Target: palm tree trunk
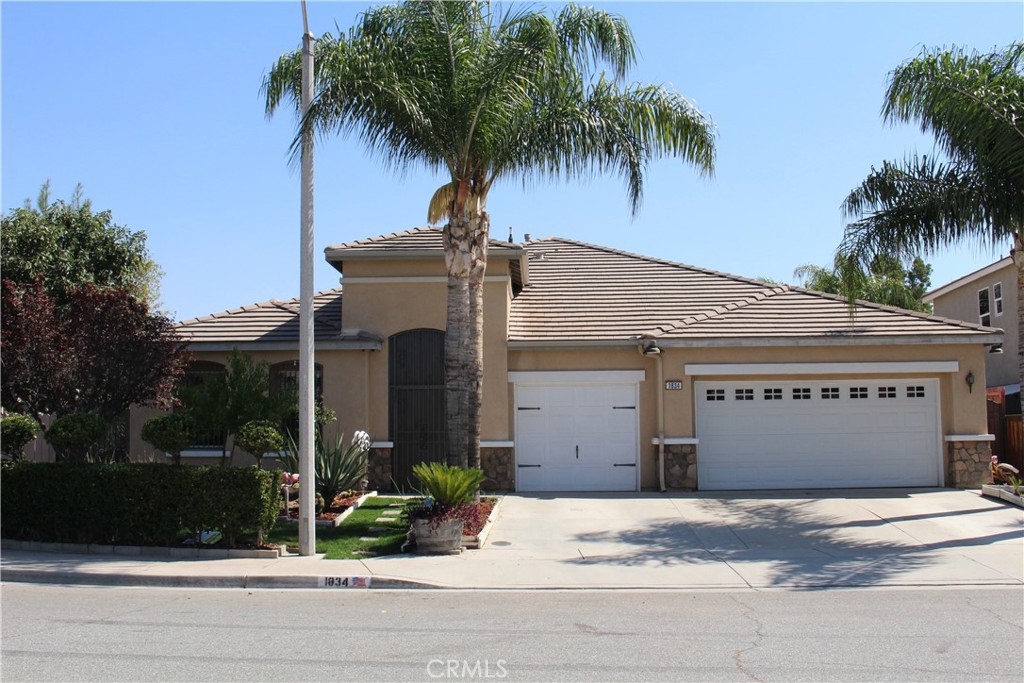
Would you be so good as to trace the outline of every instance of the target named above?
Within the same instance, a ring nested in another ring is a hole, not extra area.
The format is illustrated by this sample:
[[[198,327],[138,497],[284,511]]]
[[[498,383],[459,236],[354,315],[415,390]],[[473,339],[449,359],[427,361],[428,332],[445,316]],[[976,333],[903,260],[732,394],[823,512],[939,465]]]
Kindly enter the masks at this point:
[[[465,467],[479,465],[480,412],[483,369],[482,350],[483,313],[482,308],[483,283],[487,256],[486,251],[489,217],[484,211],[470,213],[466,211],[451,219],[443,232],[448,284],[445,349],[446,413],[446,459],[449,464]]]
[[[1012,253],[1017,273],[1017,311],[1018,339],[1017,347],[1018,361],[1018,378],[1022,392],[1021,396],[1024,397],[1024,244],[1019,230],[1018,232]]]

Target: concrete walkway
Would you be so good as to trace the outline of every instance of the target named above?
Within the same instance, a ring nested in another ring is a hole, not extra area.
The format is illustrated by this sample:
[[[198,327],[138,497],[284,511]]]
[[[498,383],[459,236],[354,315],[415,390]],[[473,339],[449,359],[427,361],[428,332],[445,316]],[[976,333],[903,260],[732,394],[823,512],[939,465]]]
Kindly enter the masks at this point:
[[[274,588],[325,586],[347,577],[369,577],[373,587],[535,588],[652,588],[731,589],[972,585],[1024,585],[1024,511],[973,492],[939,489],[691,494],[506,495],[484,548],[454,556],[428,557],[401,555],[356,560],[325,560],[314,557],[288,557],[272,560],[176,560],[157,558],[4,551],[0,563],[1,580],[132,585]]]

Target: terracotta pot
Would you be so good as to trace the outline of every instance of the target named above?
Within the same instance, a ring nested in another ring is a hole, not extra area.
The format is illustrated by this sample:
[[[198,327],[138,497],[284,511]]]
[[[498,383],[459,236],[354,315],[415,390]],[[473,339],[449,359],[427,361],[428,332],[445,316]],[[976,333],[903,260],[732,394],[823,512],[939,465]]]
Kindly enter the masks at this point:
[[[435,527],[430,520],[422,519],[413,519],[412,526],[416,540],[416,552],[420,554],[441,554],[458,552],[461,548],[464,523],[461,519],[454,519],[443,522]]]

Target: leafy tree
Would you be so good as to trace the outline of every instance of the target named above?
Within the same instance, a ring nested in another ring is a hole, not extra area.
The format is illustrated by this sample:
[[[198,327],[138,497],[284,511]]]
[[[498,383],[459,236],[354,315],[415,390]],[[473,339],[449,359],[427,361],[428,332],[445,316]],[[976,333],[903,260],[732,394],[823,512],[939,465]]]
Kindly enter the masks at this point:
[[[188,447],[192,442],[192,420],[185,413],[169,413],[151,418],[144,423],[141,432],[141,438],[158,450],[170,454],[174,465],[181,465],[181,451]]]
[[[25,446],[36,437],[41,428],[40,423],[33,418],[25,415],[9,415],[0,419],[0,449],[3,455],[11,460],[17,461],[22,459]]]
[[[848,225],[840,251],[866,263],[876,254],[887,254],[904,259],[965,242],[997,249],[1012,240],[1018,276],[1018,327],[1024,339],[1024,41],[1019,41],[988,54],[968,53],[961,48],[925,51],[892,72],[881,115],[886,122],[916,122],[924,132],[932,134],[946,158],[911,155],[901,162],[886,161],[849,194],[842,205],[846,216],[857,220]],[[1018,361],[1024,378],[1024,344],[1020,347]]]
[[[90,459],[90,451],[96,447],[103,438],[107,431],[107,423],[97,414],[90,412],[75,412],[58,417],[46,431],[44,436],[56,449],[61,459],[69,458],[76,462],[83,462]]]
[[[430,223],[445,221],[443,236],[448,287],[445,351],[446,377],[447,457],[454,464],[479,466],[480,410],[482,377],[483,287],[490,223],[486,200],[498,180],[562,179],[612,171],[622,177],[635,214],[641,203],[645,168],[652,158],[677,157],[710,175],[715,160],[714,131],[711,122],[681,95],[661,85],[624,84],[635,57],[634,39],[625,19],[606,12],[568,4],[551,17],[544,11],[479,2],[434,0],[382,6],[369,10],[348,34],[322,36],[315,48],[314,100],[292,148],[297,151],[305,134],[355,133],[397,172],[421,164],[445,174],[447,181],[432,195],[427,213]],[[287,98],[301,106],[301,50],[281,56],[262,84],[269,115]]]
[[[182,387],[178,394],[186,412],[192,420],[198,433],[223,433],[222,464],[226,464],[233,455],[237,439],[229,452],[227,445],[229,436],[237,434],[242,426],[249,422],[264,420],[280,424],[294,409],[296,398],[294,389],[271,391],[269,363],[256,361],[249,355],[234,348],[230,357],[224,374],[207,378],[203,383],[195,387]]]
[[[177,336],[172,322],[164,316],[150,314],[148,305],[122,289],[100,289],[88,284],[67,292],[67,306],[61,309],[39,281],[24,287],[6,279],[2,283],[0,358],[0,395],[4,409],[29,414],[38,419],[49,414],[60,416],[76,412],[93,412],[110,423],[135,403],[152,403],[168,407],[175,386],[190,358],[185,345]]]
[[[242,425],[235,436],[235,443],[244,450],[255,457],[257,467],[262,469],[262,459],[267,452],[280,451],[284,446],[284,438],[276,424],[268,420],[253,420]]]
[[[798,267],[794,272],[794,276],[801,279],[804,287],[819,291],[842,295],[851,299],[861,299],[875,303],[924,312],[931,312],[931,306],[921,300],[929,288],[932,267],[916,256],[910,269],[905,268],[900,260],[884,254],[874,256],[866,272],[858,261],[837,253],[831,269],[811,264]]]
[[[68,304],[71,291],[87,283],[103,288],[121,288],[154,305],[158,298],[161,272],[149,255],[144,231],[135,232],[115,224],[109,211],[94,213],[90,201],[82,198],[80,184],[70,202],[50,200],[50,188],[48,180],[42,187],[35,207],[27,199],[24,207],[13,210],[3,217],[0,229],[0,265],[4,277],[24,286],[41,279],[47,293],[62,307]]]

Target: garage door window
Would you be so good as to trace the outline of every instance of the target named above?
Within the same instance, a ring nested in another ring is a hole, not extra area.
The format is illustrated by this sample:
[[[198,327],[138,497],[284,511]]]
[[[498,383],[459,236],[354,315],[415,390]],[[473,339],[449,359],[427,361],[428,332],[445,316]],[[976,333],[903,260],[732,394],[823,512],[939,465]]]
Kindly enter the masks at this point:
[[[745,389],[735,389],[735,400],[740,401],[750,401],[754,400],[753,389],[743,388]]]
[[[793,388],[793,400],[809,400],[811,397],[811,392],[810,388]]]
[[[706,396],[706,400],[711,401],[725,401],[725,389],[708,389]]]
[[[821,390],[821,398],[827,400],[840,398],[840,392],[838,387],[823,387]]]
[[[907,386],[907,398],[925,398],[925,388],[922,386]]]
[[[764,400],[782,400],[782,388],[766,388],[764,391]]]
[[[883,386],[878,388],[878,398],[896,398],[896,387],[892,386]]]
[[[868,398],[868,392],[867,387],[850,387],[850,399],[864,399]]]

